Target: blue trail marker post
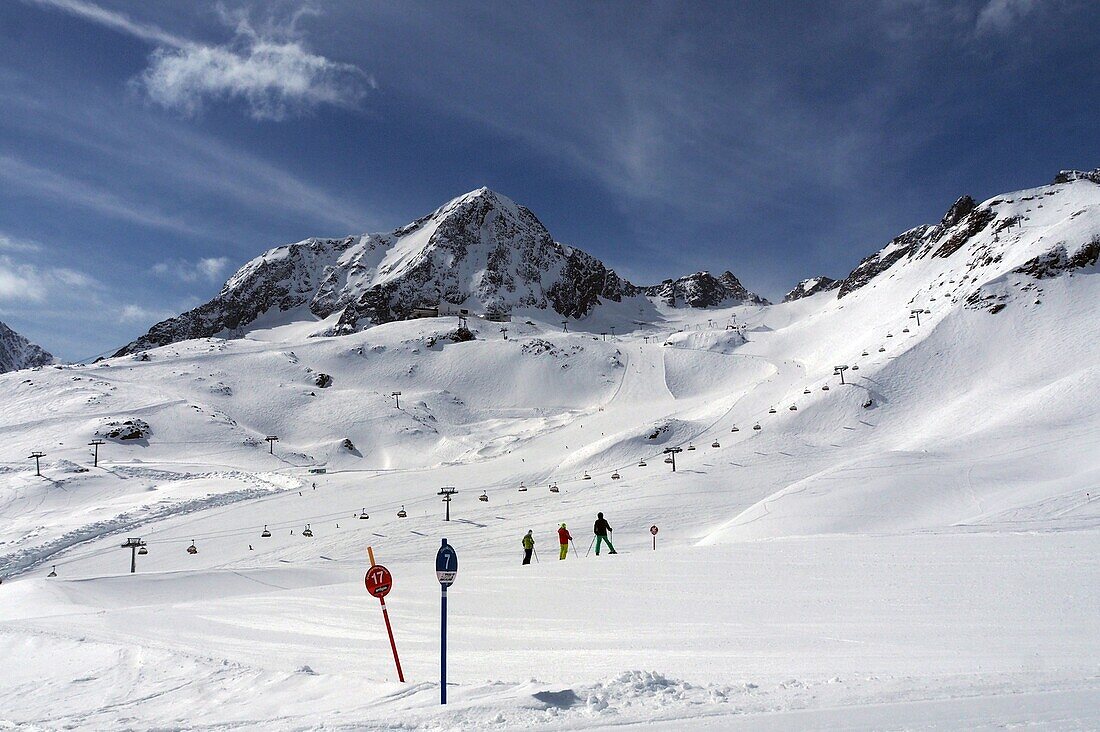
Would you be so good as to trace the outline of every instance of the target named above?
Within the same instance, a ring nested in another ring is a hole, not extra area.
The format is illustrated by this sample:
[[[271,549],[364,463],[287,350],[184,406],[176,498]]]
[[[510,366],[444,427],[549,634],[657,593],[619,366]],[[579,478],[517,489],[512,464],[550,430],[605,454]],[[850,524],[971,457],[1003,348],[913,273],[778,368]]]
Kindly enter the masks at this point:
[[[437,551],[436,562],[436,572],[437,578],[441,585],[441,705],[447,704],[446,673],[447,665],[446,661],[447,625],[447,589],[454,581],[457,574],[458,564],[457,555],[453,547],[448,544],[447,539],[443,537],[441,548]]]

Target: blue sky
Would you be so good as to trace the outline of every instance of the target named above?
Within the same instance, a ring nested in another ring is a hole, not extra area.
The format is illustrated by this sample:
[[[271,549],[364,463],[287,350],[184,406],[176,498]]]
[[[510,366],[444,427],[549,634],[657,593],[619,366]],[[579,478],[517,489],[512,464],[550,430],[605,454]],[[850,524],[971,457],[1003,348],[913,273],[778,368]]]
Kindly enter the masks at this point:
[[[234,269],[266,248],[305,237],[392,229],[471,189],[487,185],[532,208],[559,240],[588,250],[638,284],[702,269],[734,271],[748,287],[775,299],[805,276],[842,275],[904,228],[935,220],[963,192],[979,197],[1048,182],[1061,167],[1100,167],[1100,4],[1091,0],[1028,0],[700,3],[204,2],[124,2],[73,0],[8,0],[0,8],[0,319],[64,359],[84,359],[126,343],[156,321],[207,300]]]

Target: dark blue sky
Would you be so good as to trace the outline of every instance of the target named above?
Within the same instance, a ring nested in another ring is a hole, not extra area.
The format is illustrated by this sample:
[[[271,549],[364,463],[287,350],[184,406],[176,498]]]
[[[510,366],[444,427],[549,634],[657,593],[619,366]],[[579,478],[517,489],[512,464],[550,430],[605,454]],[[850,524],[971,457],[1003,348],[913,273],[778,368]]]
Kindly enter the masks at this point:
[[[748,287],[774,299],[807,275],[844,276],[858,260],[904,229],[937,218],[963,192],[979,198],[1049,182],[1059,168],[1100,166],[1100,2],[1027,0],[704,3],[219,2],[159,3],[70,0],[23,0],[0,5],[0,319],[65,359],[87,358],[132,339],[152,323],[210,298],[235,268],[268,247],[312,236],[394,229],[468,190],[487,185],[532,208],[559,240],[588,250],[635,282],[646,283],[700,269],[733,270]]]

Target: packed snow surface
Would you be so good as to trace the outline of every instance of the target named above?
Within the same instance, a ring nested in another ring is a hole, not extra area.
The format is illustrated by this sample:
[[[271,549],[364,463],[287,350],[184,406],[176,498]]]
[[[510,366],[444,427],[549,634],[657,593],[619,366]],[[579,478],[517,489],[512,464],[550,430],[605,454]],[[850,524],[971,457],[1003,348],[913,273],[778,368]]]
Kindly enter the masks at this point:
[[[827,291],[782,304],[696,310],[654,302],[643,321],[633,303],[606,303],[564,332],[555,313],[515,311],[506,327],[471,316],[472,341],[454,342],[455,317],[397,321],[339,337],[314,337],[326,324],[285,313],[259,319],[242,338],[190,340],[90,365],[52,366],[0,375],[0,654],[0,729],[987,729],[1027,725],[1074,729],[1100,728],[1100,460],[1100,354],[1095,307],[1100,291],[1095,263],[1048,277],[1014,271],[1063,243],[1068,256],[1098,231],[1100,186],[1082,179],[978,205],[1021,220],[1015,229],[986,226],[953,255],[903,259],[842,297]],[[449,595],[448,706],[439,706],[439,590],[433,559],[444,537],[457,550],[461,569]],[[398,683],[378,602],[364,591],[368,546],[395,577],[387,606],[407,682]],[[617,554],[588,554],[596,512],[608,518]],[[559,562],[556,530],[565,522],[577,552]],[[521,567],[521,537],[532,528],[538,563]],[[131,575],[128,536],[147,542]],[[438,491],[456,486],[449,524]],[[679,446],[674,473],[662,451]],[[41,477],[27,454],[44,451]],[[95,466],[89,441],[103,439]]]

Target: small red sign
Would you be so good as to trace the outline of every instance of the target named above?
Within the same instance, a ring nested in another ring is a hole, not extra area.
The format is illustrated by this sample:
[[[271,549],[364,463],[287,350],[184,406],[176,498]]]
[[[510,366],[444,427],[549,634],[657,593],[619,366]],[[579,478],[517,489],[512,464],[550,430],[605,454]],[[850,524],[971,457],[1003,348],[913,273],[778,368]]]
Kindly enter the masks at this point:
[[[381,565],[374,565],[368,571],[365,576],[365,585],[368,592],[379,599],[383,598],[388,594],[392,587],[392,576],[388,569]]]
[[[652,525],[654,526],[651,526],[650,531],[652,535],[656,535],[658,532],[658,528],[656,525]]]

